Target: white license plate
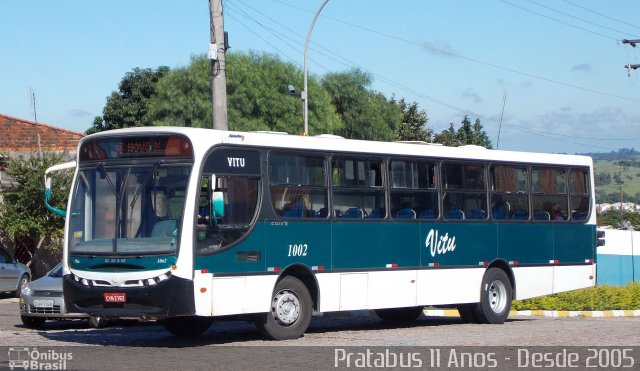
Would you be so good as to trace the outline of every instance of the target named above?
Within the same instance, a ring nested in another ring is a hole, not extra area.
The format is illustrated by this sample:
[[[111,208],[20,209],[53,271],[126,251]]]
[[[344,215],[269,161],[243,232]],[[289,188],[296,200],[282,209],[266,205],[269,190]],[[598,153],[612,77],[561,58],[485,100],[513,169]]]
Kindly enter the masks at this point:
[[[35,301],[34,299],[33,305],[38,308],[49,308],[53,307],[54,301],[53,299],[39,299],[41,300],[36,299]]]

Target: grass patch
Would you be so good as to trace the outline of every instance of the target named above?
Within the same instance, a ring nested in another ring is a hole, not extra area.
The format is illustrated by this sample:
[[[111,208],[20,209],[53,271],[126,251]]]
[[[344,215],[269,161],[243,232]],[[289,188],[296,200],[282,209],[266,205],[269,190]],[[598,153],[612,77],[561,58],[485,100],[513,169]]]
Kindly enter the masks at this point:
[[[522,300],[516,300],[512,302],[512,310],[552,310],[575,311],[629,310],[633,310],[640,309],[640,284],[636,283],[630,283],[623,287],[604,285],[546,296]]]

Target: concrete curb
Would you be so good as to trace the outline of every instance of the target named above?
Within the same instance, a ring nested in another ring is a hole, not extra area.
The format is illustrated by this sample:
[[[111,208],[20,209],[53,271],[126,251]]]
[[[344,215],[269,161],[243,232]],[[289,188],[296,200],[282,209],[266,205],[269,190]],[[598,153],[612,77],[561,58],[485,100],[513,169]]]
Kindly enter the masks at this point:
[[[518,311],[511,310],[509,317],[539,317],[562,318],[582,317],[595,318],[626,317],[640,317],[640,310],[619,310],[597,311],[550,311],[540,310]],[[423,316],[452,317],[459,317],[458,311],[454,309],[446,309],[442,310],[423,310]]]

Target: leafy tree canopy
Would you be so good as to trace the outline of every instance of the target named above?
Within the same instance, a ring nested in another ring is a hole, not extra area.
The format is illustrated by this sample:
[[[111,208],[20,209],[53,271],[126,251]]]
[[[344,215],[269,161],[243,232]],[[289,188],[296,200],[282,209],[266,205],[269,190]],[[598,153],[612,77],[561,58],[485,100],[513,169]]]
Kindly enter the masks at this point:
[[[383,94],[371,90],[372,76],[358,69],[353,69],[346,72],[330,73],[324,76],[321,83],[329,93],[333,103],[345,126],[338,134],[351,139],[361,139],[390,141],[395,139],[396,131],[402,120],[403,113],[401,108],[393,101],[386,99]]]
[[[85,132],[88,134],[108,130],[130,127],[143,126],[147,126],[151,125],[147,118],[148,104],[149,100],[156,92],[156,84],[160,78],[169,72],[169,68],[165,66],[161,66],[154,70],[149,68],[145,69],[135,68],[130,72],[127,73],[119,85],[119,90],[113,92],[107,99],[106,105],[103,110],[103,115],[95,117],[92,127]]]
[[[280,131],[298,134],[303,131],[303,115],[302,101],[297,97],[289,95],[287,91],[288,84],[302,86],[302,72],[292,64],[284,62],[275,56],[267,54],[245,53],[228,53],[226,61],[228,125],[231,130],[253,131],[260,130]],[[158,125],[172,125],[211,128],[211,111],[210,64],[205,56],[196,56],[188,67],[176,69],[158,82],[157,95],[152,98],[149,118]],[[330,97],[313,76],[308,80],[309,98],[309,128],[310,134],[333,132],[342,128],[342,123],[331,103]]]
[[[33,156],[29,158],[20,157],[10,160],[6,172],[13,181],[9,187],[0,189],[0,194],[5,201],[0,203],[0,230],[4,237],[16,242],[16,248],[26,249],[29,256],[33,256],[36,250],[42,247],[57,250],[61,248],[60,242],[63,235],[64,219],[47,210],[44,203],[44,191],[43,174],[48,167],[65,161],[63,155],[46,153],[41,156]],[[68,195],[71,179],[71,172],[60,172],[54,179],[55,186],[52,193],[51,204],[61,209],[66,209]],[[36,245],[31,241],[37,241]]]
[[[432,129],[427,126],[428,118],[426,111],[420,109],[417,102],[407,103],[403,97],[397,104],[401,108],[403,115],[402,120],[396,132],[396,140],[403,141],[418,141],[431,142],[433,133]]]
[[[485,131],[484,131],[479,119],[476,119],[473,125],[466,115],[461,123],[461,127],[456,131],[452,122],[448,129],[435,136],[434,142],[443,144],[449,146],[476,145],[490,149],[492,148],[492,144]]]

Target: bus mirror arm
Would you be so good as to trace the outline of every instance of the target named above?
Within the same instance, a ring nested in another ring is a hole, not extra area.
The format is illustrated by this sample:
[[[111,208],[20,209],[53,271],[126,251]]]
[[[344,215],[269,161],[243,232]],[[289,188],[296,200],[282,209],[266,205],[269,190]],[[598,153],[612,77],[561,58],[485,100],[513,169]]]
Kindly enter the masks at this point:
[[[52,166],[48,168],[45,172],[44,178],[45,182],[45,204],[46,208],[55,214],[66,218],[66,211],[52,206],[49,202],[51,198],[52,191],[51,189],[52,183],[52,179],[49,174],[52,172],[68,169],[75,168],[76,164],[75,160],[70,162],[64,163]]]

